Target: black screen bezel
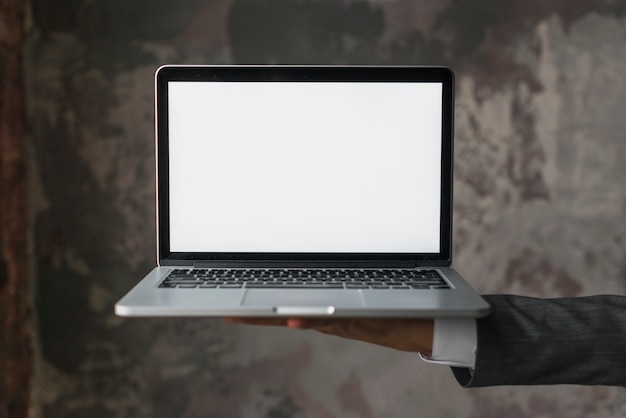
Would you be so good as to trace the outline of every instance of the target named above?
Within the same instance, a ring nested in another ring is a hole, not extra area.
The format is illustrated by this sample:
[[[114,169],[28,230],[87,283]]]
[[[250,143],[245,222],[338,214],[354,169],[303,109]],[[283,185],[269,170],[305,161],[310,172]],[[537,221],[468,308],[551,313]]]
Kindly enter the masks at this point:
[[[450,69],[443,67],[383,67],[361,66],[167,66],[159,67],[155,75],[155,120],[156,128],[158,260],[160,265],[177,264],[192,264],[200,262],[220,263],[245,262],[276,262],[385,263],[389,262],[423,264],[449,265],[451,260],[452,242],[452,170],[454,98],[454,75]],[[440,253],[254,253],[250,252],[234,253],[170,252],[169,199],[168,123],[168,85],[169,81],[262,82],[326,82],[330,81],[351,82],[441,82],[443,87],[441,184]]]

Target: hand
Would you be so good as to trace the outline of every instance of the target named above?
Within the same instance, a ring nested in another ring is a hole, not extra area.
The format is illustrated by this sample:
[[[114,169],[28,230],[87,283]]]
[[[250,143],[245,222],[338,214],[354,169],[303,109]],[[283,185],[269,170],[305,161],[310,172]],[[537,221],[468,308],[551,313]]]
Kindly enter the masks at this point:
[[[404,351],[417,352],[428,354],[432,353],[432,348],[434,328],[434,321],[430,319],[397,318],[389,319],[356,318],[248,318],[230,317],[225,320],[230,323],[257,325],[285,326],[296,329],[311,329],[322,333],[384,346]]]

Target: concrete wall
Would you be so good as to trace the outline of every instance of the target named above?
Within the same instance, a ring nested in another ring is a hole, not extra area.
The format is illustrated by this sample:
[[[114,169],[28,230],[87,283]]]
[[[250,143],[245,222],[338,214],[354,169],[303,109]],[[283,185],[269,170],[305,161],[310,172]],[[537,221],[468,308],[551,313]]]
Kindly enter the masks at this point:
[[[625,292],[626,288],[626,193],[624,173],[626,158],[626,10],[623,1],[542,1],[276,0],[106,0],[32,0],[32,21],[25,57],[31,150],[35,288],[37,334],[35,416],[50,417],[604,417],[626,416],[626,395],[622,389],[563,386],[465,390],[457,386],[448,368],[425,364],[414,355],[308,332],[228,325],[217,319],[123,319],[113,316],[113,303],[153,266],[155,257],[153,129],[153,72],[161,63],[443,64],[457,72],[455,208],[455,264],[482,293],[508,292],[545,297]]]
[[[28,201],[29,191],[27,159],[26,111],[24,85],[24,72],[22,66],[22,47],[24,39],[24,26],[27,4],[26,0],[0,0],[0,417],[24,418],[28,416],[33,378],[32,309],[29,239],[29,210]]]

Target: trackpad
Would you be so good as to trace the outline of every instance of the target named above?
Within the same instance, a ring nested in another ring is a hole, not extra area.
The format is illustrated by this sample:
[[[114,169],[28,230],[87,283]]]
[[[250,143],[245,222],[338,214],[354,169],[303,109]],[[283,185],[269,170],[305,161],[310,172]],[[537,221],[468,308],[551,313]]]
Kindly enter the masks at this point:
[[[248,290],[245,295],[241,305],[245,306],[270,307],[280,310],[292,307],[309,307],[327,309],[330,314],[337,307],[345,308],[354,307],[361,307],[365,306],[364,298],[361,292],[357,290],[353,291],[311,290],[264,290]]]

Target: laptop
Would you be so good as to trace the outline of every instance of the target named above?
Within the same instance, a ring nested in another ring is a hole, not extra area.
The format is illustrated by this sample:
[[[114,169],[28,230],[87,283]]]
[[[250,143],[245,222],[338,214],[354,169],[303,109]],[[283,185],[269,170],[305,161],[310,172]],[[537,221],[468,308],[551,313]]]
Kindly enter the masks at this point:
[[[349,66],[187,66],[165,65],[155,73],[157,220],[157,266],[115,305],[115,314],[126,317],[165,316],[254,317],[482,317],[490,312],[487,304],[452,267],[453,74],[448,68]]]

